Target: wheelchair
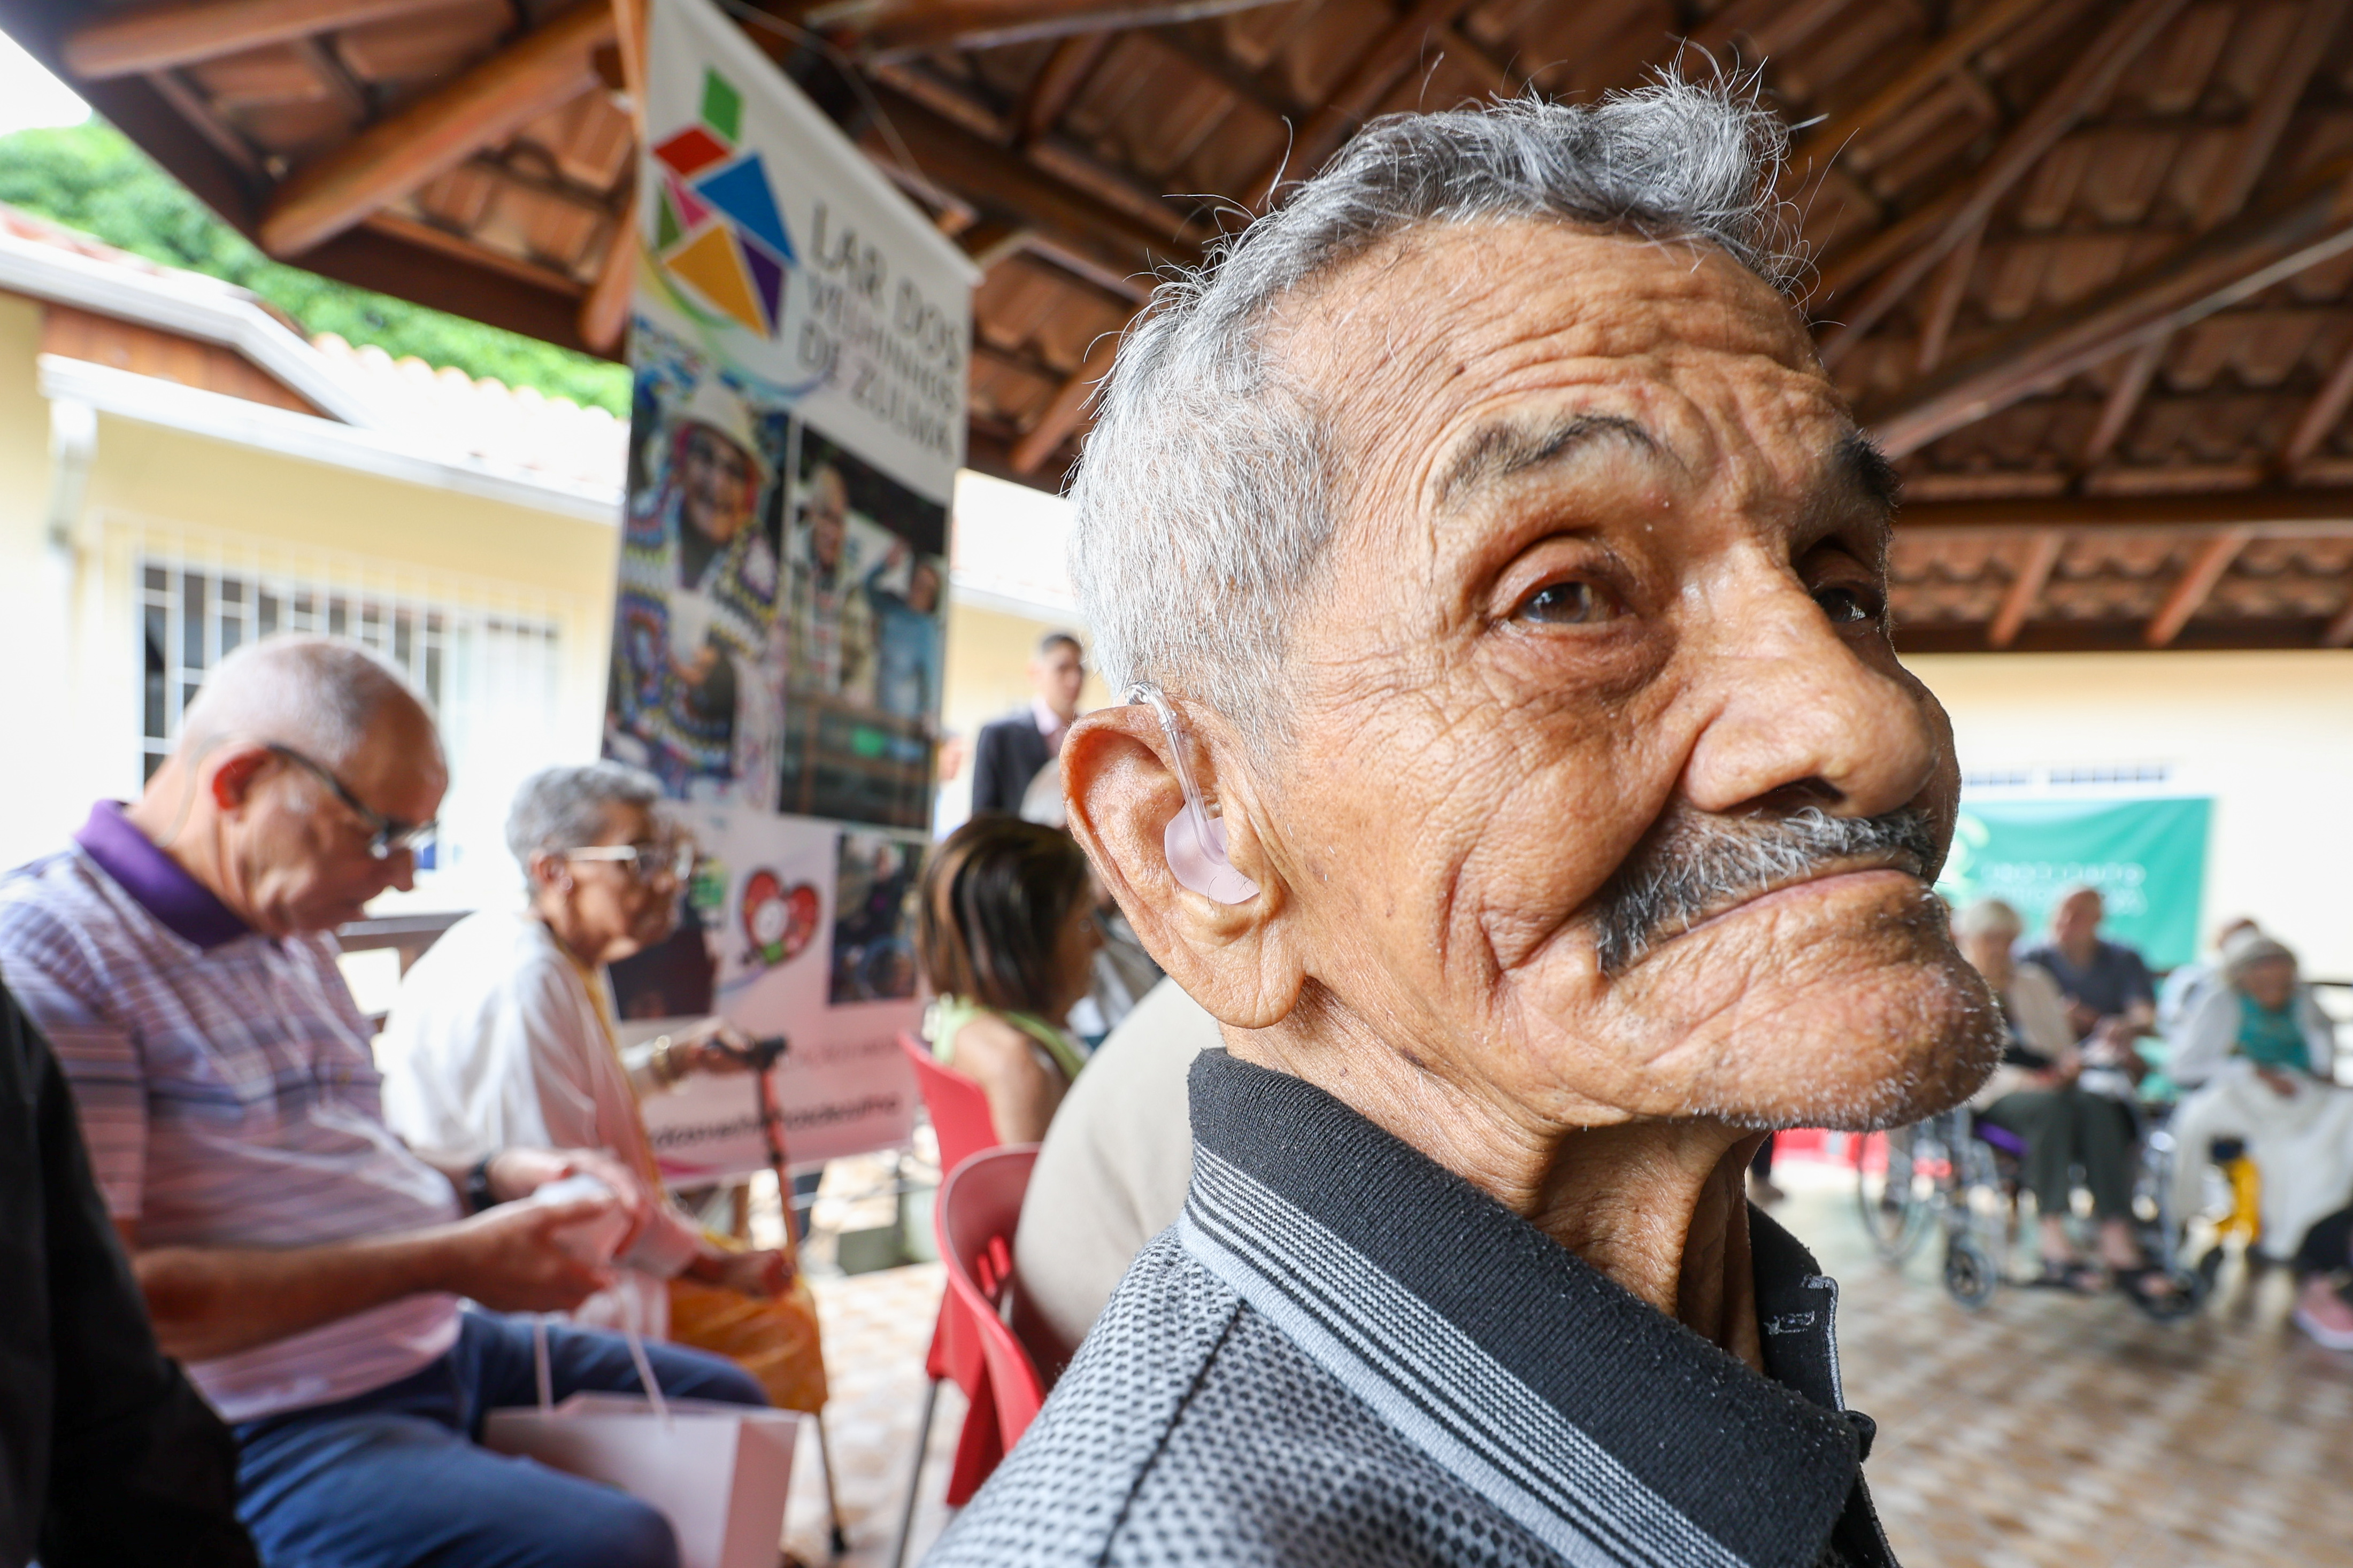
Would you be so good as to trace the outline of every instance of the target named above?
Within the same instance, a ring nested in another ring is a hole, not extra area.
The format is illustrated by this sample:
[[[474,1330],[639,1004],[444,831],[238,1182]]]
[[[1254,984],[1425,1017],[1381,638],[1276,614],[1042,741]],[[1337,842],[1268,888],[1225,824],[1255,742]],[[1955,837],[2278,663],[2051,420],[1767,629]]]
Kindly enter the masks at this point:
[[[1964,1308],[1983,1309],[2010,1277],[2010,1260],[2022,1224],[2019,1202],[2024,1145],[2016,1136],[1959,1108],[1884,1134],[1885,1160],[1876,1170],[1868,1159],[1857,1160],[1857,1212],[1876,1255],[1893,1267],[1904,1266],[1933,1233],[1942,1237],[1941,1279],[1947,1294]],[[2215,1276],[2209,1268],[2183,1269],[2176,1260],[2183,1226],[2169,1212],[2170,1173],[2178,1151],[2158,1113],[2138,1107],[2139,1131],[2133,1197],[2134,1229],[2144,1255],[2171,1280],[2175,1293],[2162,1303],[2134,1298],[2142,1310],[2160,1321],[2186,1317],[2200,1309]]]

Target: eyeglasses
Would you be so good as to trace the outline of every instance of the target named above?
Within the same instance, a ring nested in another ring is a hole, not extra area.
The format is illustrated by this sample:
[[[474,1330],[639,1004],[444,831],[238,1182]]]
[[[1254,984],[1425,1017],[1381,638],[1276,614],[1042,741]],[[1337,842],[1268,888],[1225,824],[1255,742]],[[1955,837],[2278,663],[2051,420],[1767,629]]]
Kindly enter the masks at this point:
[[[586,847],[562,851],[565,859],[619,863],[638,880],[648,881],[667,873],[675,881],[684,881],[692,872],[697,855],[694,844],[649,841],[621,845]]]
[[[369,833],[368,848],[372,857],[381,861],[398,852],[414,852],[432,838],[437,827],[433,820],[412,824],[385,815],[363,804],[339,778],[320,763],[290,747],[273,742],[262,742],[268,751],[306,770],[324,784]]]

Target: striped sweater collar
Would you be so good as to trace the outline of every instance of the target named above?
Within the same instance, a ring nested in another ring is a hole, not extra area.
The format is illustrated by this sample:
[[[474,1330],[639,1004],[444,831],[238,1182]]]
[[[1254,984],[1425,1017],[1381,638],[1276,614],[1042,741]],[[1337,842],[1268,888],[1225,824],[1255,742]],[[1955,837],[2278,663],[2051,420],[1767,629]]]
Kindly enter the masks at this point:
[[[1489,1197],[1311,1084],[1210,1051],[1198,1058],[1189,1080],[1196,1166],[1179,1230],[1187,1248],[1419,1447],[1571,1563],[1670,1568],[1807,1568],[1823,1559],[1835,1524],[1849,1560],[1881,1559],[1884,1550],[1858,1485],[1862,1421],[1841,1412],[1831,1320],[1836,1290],[1794,1238],[1752,1210],[1752,1247],[1769,1377],[1755,1371],[1627,1292]]]

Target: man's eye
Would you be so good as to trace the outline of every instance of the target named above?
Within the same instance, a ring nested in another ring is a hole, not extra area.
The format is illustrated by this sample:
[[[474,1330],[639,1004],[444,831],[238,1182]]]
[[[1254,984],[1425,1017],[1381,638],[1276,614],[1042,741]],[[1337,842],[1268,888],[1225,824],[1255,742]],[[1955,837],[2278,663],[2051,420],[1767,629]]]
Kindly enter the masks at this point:
[[[1881,604],[1878,595],[1868,590],[1841,586],[1831,586],[1816,590],[1812,596],[1834,626],[1854,626],[1875,623],[1881,617]]]
[[[1569,625],[1590,624],[1613,618],[1619,610],[1615,600],[1605,589],[1588,582],[1573,581],[1547,584],[1525,600],[1516,613],[1518,618],[1541,624]]]

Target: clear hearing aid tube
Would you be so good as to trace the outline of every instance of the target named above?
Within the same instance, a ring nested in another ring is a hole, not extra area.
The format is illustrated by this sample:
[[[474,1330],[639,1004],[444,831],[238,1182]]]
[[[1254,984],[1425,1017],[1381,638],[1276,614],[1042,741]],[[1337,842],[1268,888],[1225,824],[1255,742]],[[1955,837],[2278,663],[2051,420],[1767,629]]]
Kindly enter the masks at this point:
[[[1223,822],[1208,816],[1191,767],[1186,738],[1172,705],[1155,684],[1141,681],[1127,689],[1123,700],[1125,704],[1149,703],[1162,723],[1183,795],[1184,805],[1166,827],[1164,846],[1173,875],[1180,885],[1220,903],[1240,904],[1258,895],[1258,885],[1229,864]]]

